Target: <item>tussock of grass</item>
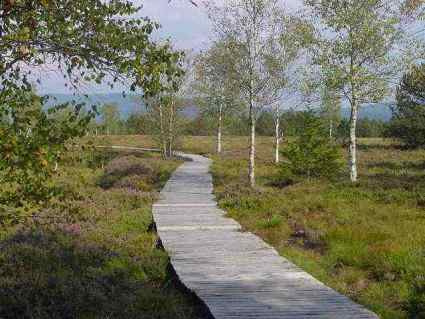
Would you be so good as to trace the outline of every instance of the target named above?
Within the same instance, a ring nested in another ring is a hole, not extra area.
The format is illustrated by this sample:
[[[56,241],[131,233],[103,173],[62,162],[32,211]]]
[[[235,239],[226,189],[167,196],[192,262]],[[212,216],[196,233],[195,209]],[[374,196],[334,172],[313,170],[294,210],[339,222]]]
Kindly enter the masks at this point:
[[[0,243],[0,318],[60,318],[64,319],[87,318],[200,318],[198,306],[191,299],[176,288],[168,269],[168,257],[165,252],[157,248],[157,236],[151,229],[152,220],[151,207],[161,186],[178,164],[177,161],[162,161],[159,157],[145,158],[139,155],[121,156],[115,154],[105,169],[92,169],[78,162],[61,170],[55,181],[64,191],[63,196],[51,202],[39,216],[18,229],[10,229],[3,233]]]

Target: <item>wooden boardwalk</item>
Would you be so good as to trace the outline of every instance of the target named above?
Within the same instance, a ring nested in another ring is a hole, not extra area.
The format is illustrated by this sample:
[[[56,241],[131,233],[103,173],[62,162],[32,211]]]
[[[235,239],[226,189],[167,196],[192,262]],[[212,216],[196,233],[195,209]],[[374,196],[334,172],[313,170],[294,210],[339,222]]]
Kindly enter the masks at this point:
[[[170,256],[172,264],[181,282],[204,302],[215,319],[255,318],[260,319],[289,318],[330,318],[340,319],[353,318],[378,318],[376,315],[329,288],[279,255],[275,250],[255,235],[240,231],[240,225],[234,220],[224,217],[225,212],[217,208],[213,193],[212,178],[209,172],[210,160],[201,156],[193,155],[183,155],[191,161],[185,163],[175,172],[162,191],[161,198],[153,208],[154,219],[163,245]]]

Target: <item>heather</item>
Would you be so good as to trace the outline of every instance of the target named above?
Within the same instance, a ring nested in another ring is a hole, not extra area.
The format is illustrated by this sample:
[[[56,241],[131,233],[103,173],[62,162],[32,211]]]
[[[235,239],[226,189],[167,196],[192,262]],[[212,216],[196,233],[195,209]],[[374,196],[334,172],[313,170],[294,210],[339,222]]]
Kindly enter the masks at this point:
[[[142,154],[122,154],[105,151],[99,152],[91,150],[80,154],[70,153],[65,164],[60,166],[52,181],[57,194],[17,225],[2,228],[0,246],[0,318],[9,318],[200,318],[199,311],[193,297],[178,289],[169,266],[168,256],[159,246],[152,222],[151,205],[158,196],[158,192],[171,173],[180,163],[174,160],[164,161],[156,155]]]

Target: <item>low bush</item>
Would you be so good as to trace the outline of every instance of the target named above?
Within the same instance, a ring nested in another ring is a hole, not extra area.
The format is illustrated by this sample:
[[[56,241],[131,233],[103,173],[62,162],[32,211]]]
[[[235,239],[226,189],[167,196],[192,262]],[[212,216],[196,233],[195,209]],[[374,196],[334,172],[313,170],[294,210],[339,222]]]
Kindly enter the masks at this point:
[[[339,173],[342,167],[342,156],[339,148],[335,146],[326,134],[321,120],[314,113],[310,112],[305,115],[304,121],[305,123],[304,129],[294,141],[290,141],[286,147],[282,152],[285,157],[288,161],[281,164],[281,178],[290,181],[295,176],[304,176],[308,178],[317,177],[333,177]]]
[[[153,184],[157,180],[153,167],[150,164],[135,156],[129,156],[120,157],[113,160],[105,167],[105,170],[98,184],[103,188],[106,189],[116,186],[136,189],[145,189],[148,188],[142,185],[148,183]]]
[[[409,295],[408,303],[407,308],[411,318],[425,318],[425,272],[422,276],[418,276],[414,278],[414,282],[413,282],[411,291]]]

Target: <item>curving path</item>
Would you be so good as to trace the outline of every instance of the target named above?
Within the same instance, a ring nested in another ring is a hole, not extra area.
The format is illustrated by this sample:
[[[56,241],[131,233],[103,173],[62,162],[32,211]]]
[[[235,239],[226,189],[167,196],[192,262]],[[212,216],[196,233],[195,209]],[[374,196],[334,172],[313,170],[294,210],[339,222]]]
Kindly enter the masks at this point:
[[[181,282],[204,302],[215,319],[259,318],[266,319],[282,318],[301,319],[317,318],[354,319],[378,318],[376,315],[326,286],[282,257],[270,246],[253,234],[240,231],[240,225],[232,219],[224,217],[225,213],[217,207],[213,194],[212,177],[209,171],[211,160],[197,155],[179,154],[189,160],[177,169],[162,191],[160,200],[153,206],[153,213],[158,232],[164,247],[170,256],[172,264]]]

